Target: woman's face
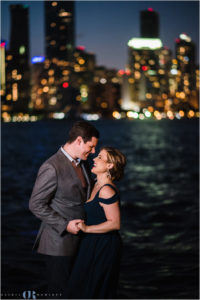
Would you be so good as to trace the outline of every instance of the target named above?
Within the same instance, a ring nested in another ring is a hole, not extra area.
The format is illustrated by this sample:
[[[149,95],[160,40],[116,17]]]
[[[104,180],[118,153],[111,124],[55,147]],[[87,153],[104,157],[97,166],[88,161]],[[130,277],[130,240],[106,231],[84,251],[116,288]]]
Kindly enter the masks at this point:
[[[108,171],[110,165],[111,165],[108,161],[107,154],[106,150],[102,149],[104,150],[101,150],[97,157],[93,159],[94,163],[93,167],[91,171],[95,174],[97,174],[104,173]]]

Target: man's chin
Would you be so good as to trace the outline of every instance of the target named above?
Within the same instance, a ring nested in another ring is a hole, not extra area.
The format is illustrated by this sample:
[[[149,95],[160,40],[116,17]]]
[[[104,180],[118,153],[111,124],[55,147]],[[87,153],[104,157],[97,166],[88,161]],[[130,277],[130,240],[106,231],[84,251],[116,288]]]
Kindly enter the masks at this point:
[[[81,160],[87,160],[89,155],[83,155],[81,158]]]

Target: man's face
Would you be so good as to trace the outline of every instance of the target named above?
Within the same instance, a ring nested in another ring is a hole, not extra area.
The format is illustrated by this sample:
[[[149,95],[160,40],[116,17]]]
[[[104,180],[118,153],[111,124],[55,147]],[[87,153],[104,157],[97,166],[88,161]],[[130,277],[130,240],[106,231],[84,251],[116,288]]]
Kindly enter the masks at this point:
[[[98,142],[98,139],[96,137],[92,137],[91,140],[90,140],[85,143],[84,142],[82,138],[80,136],[80,141],[79,148],[80,152],[79,153],[79,158],[83,160],[87,160],[88,157],[90,153],[95,153],[95,148]]]

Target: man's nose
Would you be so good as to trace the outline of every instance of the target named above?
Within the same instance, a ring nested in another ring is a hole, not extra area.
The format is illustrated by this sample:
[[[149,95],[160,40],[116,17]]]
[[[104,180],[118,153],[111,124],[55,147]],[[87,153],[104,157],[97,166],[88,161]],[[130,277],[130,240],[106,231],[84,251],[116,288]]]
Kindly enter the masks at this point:
[[[92,152],[94,155],[95,151],[95,148],[92,148]]]

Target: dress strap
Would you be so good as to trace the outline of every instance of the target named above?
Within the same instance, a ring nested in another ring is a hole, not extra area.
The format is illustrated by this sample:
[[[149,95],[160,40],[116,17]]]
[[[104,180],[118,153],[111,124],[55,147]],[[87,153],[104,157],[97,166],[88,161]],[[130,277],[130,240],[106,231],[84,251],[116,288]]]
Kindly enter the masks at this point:
[[[119,200],[119,193],[115,187],[113,185],[109,184],[106,184],[104,185],[99,189],[98,194],[99,201],[105,204],[110,204],[114,203]],[[114,190],[115,190],[116,193],[111,197],[106,199],[104,198],[100,198],[99,195],[100,190],[105,186],[109,186]]]
[[[99,189],[98,193],[98,195],[100,191],[103,187],[107,186],[111,186],[110,187],[115,190],[116,193],[118,193],[117,189],[112,185],[110,184],[106,184],[104,185]]]

